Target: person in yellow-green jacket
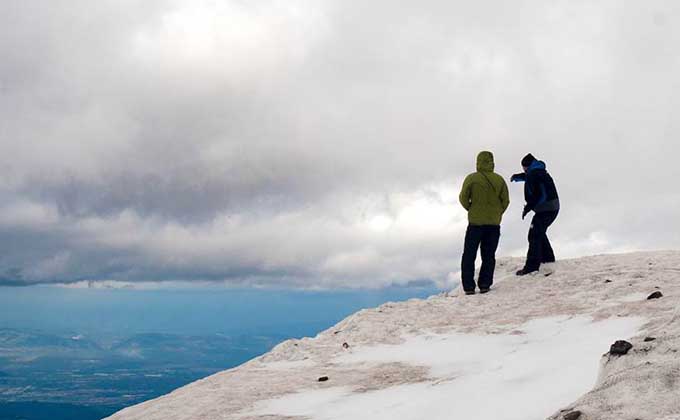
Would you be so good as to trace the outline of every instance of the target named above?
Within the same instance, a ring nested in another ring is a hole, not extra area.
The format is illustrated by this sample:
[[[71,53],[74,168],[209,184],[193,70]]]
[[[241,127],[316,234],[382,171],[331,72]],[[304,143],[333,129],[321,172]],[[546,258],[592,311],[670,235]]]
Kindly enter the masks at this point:
[[[493,276],[495,268],[495,253],[497,249],[500,237],[500,227],[502,216],[509,204],[509,197],[507,185],[503,177],[493,172],[495,168],[493,154],[488,151],[481,151],[477,157],[476,171],[465,178],[459,197],[461,205],[467,210],[469,223],[466,233],[461,265],[462,285],[466,294],[474,294],[478,284],[481,294],[489,291],[493,283]],[[482,262],[477,286],[474,280],[477,251],[481,248]]]

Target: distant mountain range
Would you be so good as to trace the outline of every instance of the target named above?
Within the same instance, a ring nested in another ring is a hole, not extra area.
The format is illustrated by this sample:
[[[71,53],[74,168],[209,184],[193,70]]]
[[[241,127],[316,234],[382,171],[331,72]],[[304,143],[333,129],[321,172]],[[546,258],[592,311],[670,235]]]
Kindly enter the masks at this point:
[[[94,341],[79,335],[73,335],[63,336],[35,331],[29,331],[6,328],[0,328],[0,351],[4,351],[9,349],[28,348],[56,348],[90,350],[101,350],[101,347]]]

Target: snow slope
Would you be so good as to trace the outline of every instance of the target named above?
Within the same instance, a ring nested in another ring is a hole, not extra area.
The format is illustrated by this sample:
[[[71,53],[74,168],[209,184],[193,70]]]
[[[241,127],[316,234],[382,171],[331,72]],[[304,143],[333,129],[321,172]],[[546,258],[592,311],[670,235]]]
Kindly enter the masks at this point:
[[[225,371],[188,385],[162,397],[122,410],[109,418],[118,420],[281,419],[414,419],[535,420],[571,418],[581,411],[580,419],[680,420],[680,252],[656,252],[590,257],[559,262],[544,273],[520,279],[511,274],[522,264],[518,259],[499,260],[494,289],[488,295],[460,296],[457,291],[421,300],[387,304],[356,313],[316,337],[284,342],[267,354],[237,368]],[[608,355],[609,345],[620,338],[630,341],[634,348],[625,356]],[[658,289],[665,295],[661,299],[647,300],[647,296]],[[328,381],[317,381],[327,375]]]

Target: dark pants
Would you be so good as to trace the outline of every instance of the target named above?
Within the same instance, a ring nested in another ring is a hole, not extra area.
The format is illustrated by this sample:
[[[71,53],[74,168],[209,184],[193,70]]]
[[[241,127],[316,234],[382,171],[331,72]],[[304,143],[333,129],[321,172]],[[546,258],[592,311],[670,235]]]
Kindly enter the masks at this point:
[[[493,276],[495,268],[495,254],[500,238],[500,226],[494,225],[469,225],[466,232],[461,266],[463,287],[465,291],[474,291],[476,285],[474,280],[475,268],[475,263],[478,249],[481,247],[481,251],[482,265],[480,271],[478,284],[480,289],[490,288],[493,282]]]
[[[529,246],[524,271],[534,271],[538,270],[541,263],[549,263],[555,261],[555,257],[554,252],[547,236],[547,228],[557,219],[558,211],[552,211],[548,212],[541,212],[534,214],[528,236]]]

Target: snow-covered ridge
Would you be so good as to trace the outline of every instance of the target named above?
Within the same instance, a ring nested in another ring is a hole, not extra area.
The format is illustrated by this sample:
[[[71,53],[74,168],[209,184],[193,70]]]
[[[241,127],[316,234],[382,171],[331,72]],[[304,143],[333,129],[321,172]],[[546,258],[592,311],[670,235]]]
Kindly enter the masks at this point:
[[[286,341],[265,355],[236,368],[210,376],[161,397],[120,411],[109,419],[179,420],[220,419],[453,419],[494,420],[517,419],[680,420],[680,251],[584,257],[553,264],[554,273],[518,278],[512,274],[521,262],[516,259],[499,260],[494,289],[488,295],[460,296],[456,291],[422,300],[388,304],[358,312],[314,338]],[[609,345],[620,338],[630,341],[634,347],[624,356],[608,355]],[[655,290],[664,293],[660,299],[646,299]]]

